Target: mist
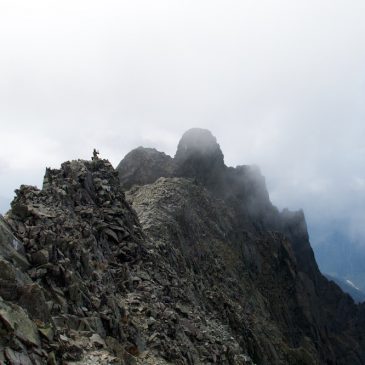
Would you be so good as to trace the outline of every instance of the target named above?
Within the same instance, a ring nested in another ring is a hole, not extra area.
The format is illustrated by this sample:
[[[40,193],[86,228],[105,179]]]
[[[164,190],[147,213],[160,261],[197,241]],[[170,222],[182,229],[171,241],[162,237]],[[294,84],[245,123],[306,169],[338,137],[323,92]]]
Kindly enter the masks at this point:
[[[313,245],[321,245],[336,226],[358,245],[365,245],[364,212],[365,193],[364,148],[365,118],[365,45],[362,41],[365,30],[365,3],[361,1],[346,3],[342,1],[259,1],[111,1],[106,4],[94,1],[4,1],[0,5],[0,115],[1,137],[0,170],[0,212],[5,213],[15,190],[22,183],[40,186],[46,165],[55,168],[65,160],[91,157],[93,148],[99,149],[103,158],[108,158],[115,167],[127,152],[138,146],[154,147],[173,156],[181,135],[191,127],[208,128],[216,137],[224,153],[226,165],[257,164],[265,176],[271,199],[279,208],[304,209]]]

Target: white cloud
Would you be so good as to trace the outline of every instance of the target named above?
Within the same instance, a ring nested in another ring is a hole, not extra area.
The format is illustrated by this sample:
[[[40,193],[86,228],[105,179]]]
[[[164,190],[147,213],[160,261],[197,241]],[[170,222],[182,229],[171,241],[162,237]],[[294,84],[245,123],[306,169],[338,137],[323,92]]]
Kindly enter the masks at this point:
[[[348,3],[339,0],[299,1],[279,0],[177,1],[173,0],[97,1],[3,0],[0,4],[0,100],[1,160],[6,162],[6,172],[0,165],[0,194],[8,198],[20,183],[40,184],[45,166],[58,167],[65,159],[88,158],[95,146],[115,164],[131,149],[139,145],[149,145],[174,154],[179,137],[187,128],[197,126],[209,128],[217,137],[225,154],[227,163],[232,165],[250,163],[258,164],[266,177],[273,201],[281,207],[304,208],[313,233],[317,226],[344,219],[356,236],[365,236],[361,229],[364,203],[365,119],[365,45],[362,41],[365,30],[365,3],[359,0]]]

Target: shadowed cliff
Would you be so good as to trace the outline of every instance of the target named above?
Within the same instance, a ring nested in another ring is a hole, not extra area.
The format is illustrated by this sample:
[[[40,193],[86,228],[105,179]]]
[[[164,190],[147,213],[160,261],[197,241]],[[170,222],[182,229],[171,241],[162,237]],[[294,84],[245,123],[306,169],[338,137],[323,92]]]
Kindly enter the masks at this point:
[[[256,290],[268,300],[268,310],[271,319],[283,337],[283,342],[293,349],[302,349],[313,358],[307,363],[346,364],[364,363],[362,332],[355,323],[363,316],[363,307],[356,306],[351,298],[340,290],[338,286],[326,279],[319,271],[309,240],[306,223],[303,212],[278,211],[270,201],[264,179],[258,168],[249,166],[227,167],[224,163],[224,156],[215,138],[208,130],[192,129],[185,133],[178,145],[176,154],[162,170],[169,172],[161,175],[168,178],[175,177],[190,178],[191,183],[207,190],[216,199],[221,199],[221,205],[229,209],[233,218],[229,232],[225,234],[221,251],[226,251],[228,247],[236,247],[232,256],[242,256],[235,264],[241,275],[248,274]],[[151,184],[131,191],[131,200],[140,217],[146,215],[141,211],[149,208],[147,195],[143,209],[134,201],[138,191],[151,190],[157,184],[161,184],[161,180],[156,180],[159,175],[149,171],[150,164],[146,171],[146,176],[155,176],[147,182]],[[126,171],[122,168],[126,160],[133,166],[134,150],[117,166],[121,182],[124,186]],[[287,253],[287,258],[279,264],[271,262],[271,255],[276,256],[275,245],[279,240],[278,247]],[[188,217],[199,203],[184,205]],[[133,185],[133,176],[128,175],[129,186],[138,184],[137,180]],[[290,268],[283,280],[283,272],[288,264]],[[263,280],[263,266],[267,269],[267,278]],[[257,307],[258,316],[265,316]],[[241,267],[242,263],[248,261],[250,265]],[[170,235],[170,241],[175,242],[174,235]],[[266,361],[262,358],[258,358],[259,364]],[[219,292],[225,292],[226,288],[220,288]],[[190,242],[196,242],[195,238],[191,237]],[[266,235],[279,235],[273,238]],[[186,225],[195,223],[191,220]],[[235,295],[246,295],[242,292]],[[249,243],[250,239],[257,242]],[[140,197],[137,203],[141,204]],[[288,291],[282,292],[285,287]],[[205,251],[199,248],[199,252]]]

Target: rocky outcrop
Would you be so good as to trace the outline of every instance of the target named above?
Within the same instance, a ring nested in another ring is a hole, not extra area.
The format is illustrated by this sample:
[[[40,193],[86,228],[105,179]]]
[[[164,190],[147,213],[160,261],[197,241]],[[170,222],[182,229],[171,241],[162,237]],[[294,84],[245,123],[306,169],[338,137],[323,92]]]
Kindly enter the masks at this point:
[[[157,151],[156,149],[139,147],[127,154],[117,167],[117,171],[119,171],[119,177],[123,188],[128,189],[134,185],[143,185],[151,183],[155,181],[162,176],[171,176],[174,169],[173,160],[172,158],[164,153]]]
[[[20,241],[15,238],[2,216],[0,219],[0,335],[0,364],[36,364],[40,363],[47,358],[41,347],[41,339],[40,334],[36,325],[31,318],[41,321],[47,318],[47,309],[43,312],[36,309],[45,310],[45,303],[43,293],[39,286],[32,281],[30,277],[26,274],[26,270],[31,266],[24,254],[24,249]]]
[[[83,351],[95,345],[102,346],[106,343],[119,349],[121,363],[139,348],[139,329],[129,322],[127,309],[120,298],[133,287],[129,266],[135,265],[146,252],[141,242],[144,238],[136,216],[124,199],[117,174],[106,160],[95,159],[91,161],[75,161],[64,163],[59,171],[47,169],[42,190],[29,186],[21,186],[6,218],[7,223],[15,234],[17,239],[11,237],[8,230],[4,228],[7,235],[1,242],[1,247],[6,249],[6,256],[1,252],[3,261],[2,279],[8,284],[2,288],[1,296],[6,301],[1,304],[0,317],[8,334],[8,340],[2,344],[0,353],[10,364],[37,363],[56,363],[81,359]],[[16,331],[27,335],[15,343],[11,340]],[[22,251],[21,260],[17,258],[21,252],[14,253],[15,246]],[[20,328],[18,322],[26,326],[27,332]]]

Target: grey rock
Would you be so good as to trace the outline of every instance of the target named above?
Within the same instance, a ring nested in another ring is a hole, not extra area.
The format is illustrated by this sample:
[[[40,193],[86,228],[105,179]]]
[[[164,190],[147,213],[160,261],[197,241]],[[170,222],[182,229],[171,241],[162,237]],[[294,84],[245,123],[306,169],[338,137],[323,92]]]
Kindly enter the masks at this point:
[[[32,263],[37,266],[39,266],[47,264],[49,260],[49,255],[48,250],[44,249],[42,249],[36,252],[31,255],[32,259]]]
[[[101,337],[99,334],[93,334],[90,339],[91,342],[93,346],[98,347],[96,348],[101,348],[106,347],[106,343],[105,342]]]
[[[23,353],[21,353],[14,351],[10,348],[6,348],[5,351],[5,356],[10,365],[33,365],[33,364],[28,355]]]
[[[25,311],[20,307],[14,304],[6,304],[0,297],[0,320],[2,321],[9,332],[10,336],[14,335],[18,338],[25,344],[33,346],[40,346],[40,340],[37,329],[35,325],[30,319]]]

